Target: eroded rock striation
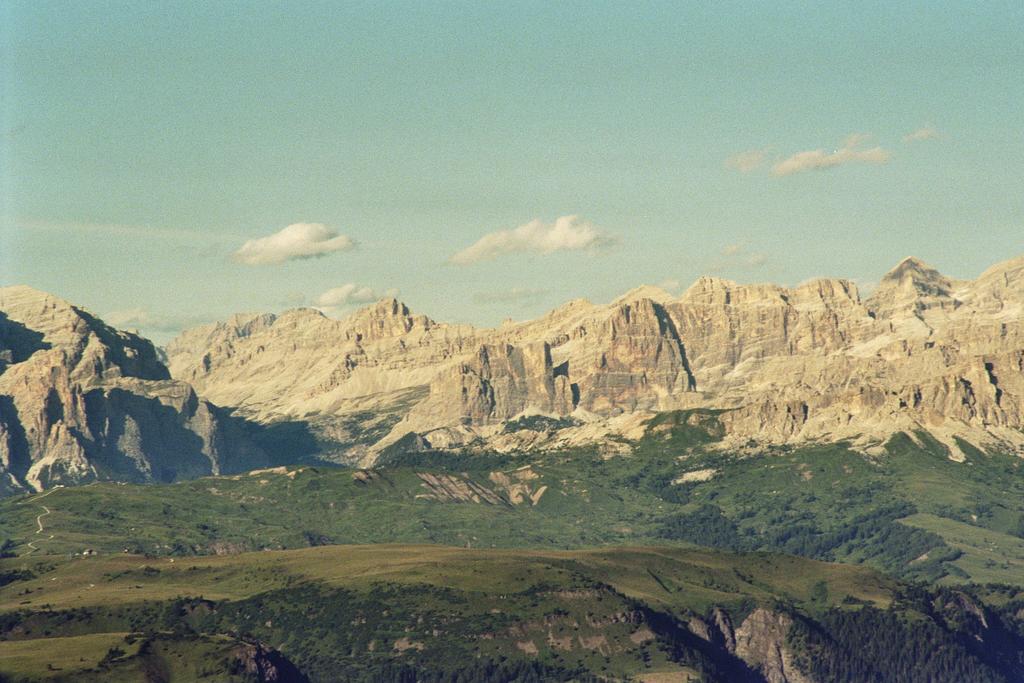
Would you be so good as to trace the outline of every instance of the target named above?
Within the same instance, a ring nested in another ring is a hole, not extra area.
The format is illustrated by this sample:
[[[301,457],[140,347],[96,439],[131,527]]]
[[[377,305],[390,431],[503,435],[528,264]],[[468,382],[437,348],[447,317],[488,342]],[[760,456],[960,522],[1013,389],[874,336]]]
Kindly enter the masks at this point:
[[[189,384],[173,379],[150,342],[136,335],[111,328],[93,315],[62,300],[27,287],[0,288],[0,493],[43,489],[59,484],[75,484],[98,480],[165,481],[247,469],[265,462],[263,454],[253,447],[226,412],[199,398]]]
[[[850,440],[868,452],[897,432],[928,432],[947,445],[953,458],[962,457],[961,440],[1021,450],[1024,438],[1024,256],[995,265],[974,281],[954,281],[914,258],[905,259],[887,274],[871,296],[863,299],[854,283],[840,279],[816,279],[791,288],[768,284],[745,285],[714,277],[702,277],[678,298],[653,287],[640,287],[606,306],[575,300],[535,320],[488,329],[436,323],[390,298],[339,321],[307,309],[271,316],[243,316],[185,333],[167,348],[174,376],[193,383],[203,395],[264,421],[283,417],[327,421],[364,410],[393,409],[398,420],[389,433],[359,457],[370,463],[376,451],[413,431],[437,448],[477,442],[500,448],[568,445],[636,432],[641,417],[668,409],[719,408],[727,444]],[[501,425],[530,414],[565,420],[563,429],[510,434]]]
[[[262,456],[226,437],[233,425],[213,403],[260,423],[304,424],[320,442],[337,442],[333,459],[369,465],[393,443],[416,443],[418,448],[478,446],[500,450],[563,447],[597,443],[616,449],[643,435],[652,414],[672,410],[715,408],[715,437],[728,447],[846,441],[871,454],[899,431],[919,439],[925,431],[948,447],[951,457],[961,459],[968,444],[1024,453],[1024,256],[995,265],[973,281],[954,280],[912,257],[899,263],[866,299],[847,279],[815,279],[792,288],[703,277],[678,297],[653,287],[641,287],[606,305],[574,300],[534,320],[487,329],[438,323],[390,297],[338,321],[314,309],[242,315],[184,332],[167,347],[167,367],[145,339],[111,329],[85,311],[27,288],[7,288],[0,297],[0,446],[6,486],[38,488],[56,482],[120,476],[152,481],[242,468]]]

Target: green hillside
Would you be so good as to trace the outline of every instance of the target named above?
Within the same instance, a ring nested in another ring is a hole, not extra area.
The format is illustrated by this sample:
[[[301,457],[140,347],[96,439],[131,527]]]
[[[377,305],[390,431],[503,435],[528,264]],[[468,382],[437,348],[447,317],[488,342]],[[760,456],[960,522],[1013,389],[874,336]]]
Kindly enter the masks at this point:
[[[894,437],[883,452],[870,457],[840,444],[799,449],[719,449],[714,412],[662,414],[650,423],[645,437],[613,454],[587,449],[515,454],[418,451],[410,439],[387,451],[374,470],[354,470],[314,463],[162,485],[101,483],[0,500],[0,527],[5,538],[0,566],[0,672],[10,680],[125,681],[266,680],[270,669],[279,680],[430,681],[638,680],[649,681],[766,681],[774,664],[758,652],[779,651],[815,681],[1013,681],[1024,677],[1024,485],[1018,457],[963,446],[967,462],[952,462],[942,446],[922,434]],[[549,429],[544,420],[527,420],[508,429]]]
[[[941,646],[949,655],[905,680],[955,680],[952,675],[965,672],[976,680],[1007,681],[1023,634],[1011,615],[1024,604],[1024,593],[1015,590],[991,595],[915,590],[868,569],[783,556],[650,547],[576,551],[471,550],[437,546],[342,546],[184,558],[145,558],[129,555],[8,559],[0,563],[6,581],[0,593],[0,667],[10,679],[135,680],[146,667],[167,671],[173,680],[233,680],[239,669],[230,654],[243,643],[271,644],[311,680],[407,680],[413,670],[423,680],[558,680],[637,679],[653,673],[675,677],[649,680],[762,680],[723,644],[712,614],[744,633],[755,610],[778,619],[786,628],[774,643],[793,652],[809,668],[828,665],[863,673],[880,664],[849,657],[850,643],[899,635],[903,642],[887,644],[881,655],[894,665],[916,647]]]
[[[901,578],[951,582],[1024,582],[1024,484],[1019,457],[970,449],[967,463],[954,462],[926,435],[893,438],[884,454],[872,458],[839,445],[740,454],[713,449],[714,415],[694,427],[685,412],[660,415],[628,455],[607,456],[591,449],[515,455],[391,451],[377,470],[361,471],[322,466],[291,467],[156,486],[103,483],[0,501],[0,525],[13,553],[67,554],[86,550],[161,555],[188,555],[359,543],[435,543],[466,547],[577,548],[617,544],[690,544],[744,551],[775,551],[835,562],[864,563]]]

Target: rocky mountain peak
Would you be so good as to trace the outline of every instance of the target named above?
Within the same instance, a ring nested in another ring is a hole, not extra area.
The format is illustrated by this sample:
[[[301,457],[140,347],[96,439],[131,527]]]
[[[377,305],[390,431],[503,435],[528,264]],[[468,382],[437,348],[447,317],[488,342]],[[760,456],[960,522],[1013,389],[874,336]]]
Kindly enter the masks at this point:
[[[1003,315],[1024,315],[1024,255],[997,264],[986,270],[977,280],[971,294],[975,304],[993,312],[998,309]]]
[[[772,284],[741,284],[718,277],[702,277],[676,299],[651,286],[635,289],[607,304],[572,301],[537,319],[488,329],[437,324],[390,297],[340,320],[322,319],[293,330],[273,326],[227,345],[204,349],[209,358],[200,362],[171,352],[172,367],[215,401],[242,406],[262,419],[313,414],[341,420],[356,406],[382,406],[404,416],[387,438],[417,432],[433,443],[471,443],[518,415],[539,413],[604,424],[621,416],[692,407],[721,408],[723,425],[734,438],[782,442],[839,438],[884,440],[895,429],[926,429],[940,435],[1024,424],[1024,385],[1020,385],[1024,287],[1024,258],[1007,261],[973,282],[953,281],[917,259],[906,259],[889,273],[873,296],[862,302],[855,283],[841,278],[818,278],[790,288]]]
[[[613,303],[624,303],[634,301],[641,299],[648,299],[660,304],[664,304],[674,299],[674,297],[662,288],[657,286],[649,285],[642,285],[629,291],[615,299]]]
[[[841,306],[860,303],[859,291],[855,283],[848,280],[836,278],[815,278],[799,285],[793,289],[791,299],[796,303],[804,303],[809,304],[822,303]]]
[[[223,326],[228,329],[237,337],[247,337],[272,325],[276,321],[277,315],[270,313],[248,313],[246,314],[236,314],[230,317]]]
[[[932,330],[938,323],[938,317],[945,316],[943,312],[955,309],[960,303],[953,294],[958,284],[916,257],[907,257],[885,275],[876,290],[867,302],[868,307],[877,318],[891,320],[907,329],[906,334],[911,334],[905,323],[911,319],[922,321],[923,327],[910,320],[921,331]]]
[[[349,330],[347,337],[359,342],[377,340],[405,335],[416,329],[424,332],[434,326],[434,322],[425,316],[412,314],[408,306],[395,298],[391,297],[382,299],[373,304],[355,312],[344,321]]]
[[[684,303],[703,304],[730,304],[733,290],[739,286],[736,282],[713,276],[702,276],[685,290],[679,300]]]
[[[998,263],[985,270],[978,278],[978,283],[987,282],[993,279],[1002,279],[1007,283],[1015,282],[1019,283],[1024,276],[1024,254]]]
[[[230,421],[213,406],[199,399],[187,383],[172,380],[151,342],[134,334],[113,329],[94,315],[63,300],[27,287],[0,288],[0,493],[115,477],[139,481],[161,481],[244,468],[251,455],[257,465],[262,457],[249,447],[244,437],[228,439]]]
[[[955,289],[952,294],[957,306],[970,313],[959,324],[973,328],[976,334],[987,334],[1006,339],[1006,344],[1012,344],[1012,332],[1018,329],[1019,322],[1024,319],[1024,255],[995,264],[986,270],[974,281],[954,283]],[[1024,347],[1024,340],[1016,342]]]
[[[948,293],[952,288],[952,281],[937,270],[916,257],[911,256],[904,259],[892,269],[883,276],[880,286],[882,288],[891,283],[897,283],[903,287],[912,287],[922,292],[937,294],[941,292]]]
[[[116,330],[85,309],[76,307],[62,299],[26,286],[0,287],[0,366],[9,364],[17,354],[24,361],[38,350],[64,358],[62,364],[75,380],[87,382],[116,377],[130,377],[155,380],[169,379],[170,375],[150,341],[134,333]],[[8,346],[9,354],[4,354],[1,349]],[[10,355],[10,360],[4,361],[4,355]]]

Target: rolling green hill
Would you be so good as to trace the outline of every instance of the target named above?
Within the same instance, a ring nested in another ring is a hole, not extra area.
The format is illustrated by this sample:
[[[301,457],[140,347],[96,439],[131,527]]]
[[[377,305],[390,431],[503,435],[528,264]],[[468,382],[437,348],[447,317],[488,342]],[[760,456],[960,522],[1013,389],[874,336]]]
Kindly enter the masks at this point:
[[[788,556],[650,547],[571,551],[476,550],[436,546],[374,545],[325,547],[219,556],[146,558],[130,555],[66,558],[37,556],[4,560],[0,607],[0,667],[11,680],[137,680],[147,668],[167,672],[172,680],[245,680],[234,652],[246,644],[265,643],[312,680],[639,680],[762,680],[778,664],[764,653],[774,648],[808,672],[846,671],[855,677],[907,665],[899,663],[921,647],[942,648],[944,656],[911,665],[902,681],[1010,681],[1024,663],[1017,659],[1024,633],[1013,615],[1024,605],[1024,592],[985,593],[914,589],[867,568],[829,564]],[[856,654],[858,643],[878,650],[871,658]]]
[[[840,445],[740,454],[712,450],[709,430],[690,426],[683,413],[661,415],[629,455],[606,456],[588,449],[515,455],[392,450],[378,469],[366,471],[320,466],[279,468],[164,485],[98,484],[0,500],[0,525],[13,553],[67,554],[87,550],[162,555],[188,555],[359,543],[432,543],[476,547],[574,548],[631,543],[692,544],[737,550],[782,552],[823,560],[867,564],[898,577],[948,582],[1024,583],[1024,484],[1019,457],[970,449],[967,463],[952,462],[940,446],[923,436],[893,438],[883,455],[870,458]]]
[[[384,454],[378,469],[353,470],[314,463],[162,485],[99,483],[0,500],[4,558],[0,563],[0,670],[12,680],[266,680],[267,668],[314,680],[420,681],[533,680],[761,681],[777,667],[797,668],[814,681],[1013,681],[1022,674],[1024,602],[1024,487],[1019,458],[964,446],[967,462],[952,462],[941,446],[921,434],[894,438],[881,454],[869,457],[841,445],[728,453],[716,448],[714,414],[669,413],[658,416],[628,454],[610,455],[588,449],[516,454],[420,451],[402,442]],[[537,420],[510,429],[545,429]]]

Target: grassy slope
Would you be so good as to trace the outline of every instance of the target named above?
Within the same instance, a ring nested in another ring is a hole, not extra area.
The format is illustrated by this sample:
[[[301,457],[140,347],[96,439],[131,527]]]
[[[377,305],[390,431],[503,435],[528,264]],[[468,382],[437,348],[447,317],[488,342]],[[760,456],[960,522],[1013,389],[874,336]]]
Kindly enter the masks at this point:
[[[261,592],[287,587],[298,581],[320,581],[332,586],[364,589],[377,583],[422,584],[484,592],[518,592],[543,581],[556,580],[573,572],[597,576],[625,594],[663,607],[698,610],[748,598],[763,599],[782,596],[800,603],[812,600],[812,585],[823,580],[828,587],[829,604],[840,604],[846,595],[884,607],[895,582],[869,569],[772,554],[736,554],[723,551],[661,547],[591,549],[579,551],[481,550],[428,545],[368,545],[360,546],[327,546],[297,550],[179,558],[146,558],[130,555],[82,558],[13,558],[0,561],[3,569],[26,568],[38,576],[0,587],[0,611],[47,605],[70,607],[110,605],[197,595],[213,599],[237,599]]]
[[[956,592],[940,598],[911,589],[867,567],[830,564],[790,556],[662,547],[626,547],[569,551],[470,549],[424,545],[335,546],[217,556],[147,558],[122,554],[74,558],[43,556],[0,560],[0,573],[21,577],[0,588],[0,674],[34,680],[116,681],[143,680],[146,671],[162,671],[174,680],[232,680],[231,658],[243,637],[274,645],[315,680],[400,680],[401,666],[415,666],[420,672],[462,668],[464,680],[482,680],[463,667],[503,661],[505,667],[541,667],[532,680],[564,680],[590,673],[614,680],[658,674],[735,681],[735,662],[718,647],[695,638],[684,625],[714,608],[724,609],[738,626],[756,605],[795,616],[808,638],[840,664],[846,660],[842,643],[833,648],[820,624],[864,613],[871,605],[918,634],[917,622],[944,629],[930,605],[954,604],[953,622],[971,621]],[[986,673],[964,647],[995,651],[989,641],[974,645],[971,635],[945,637],[913,643],[913,647],[943,646],[956,664]],[[1003,591],[993,597],[1013,612],[1024,598],[1024,591]],[[862,629],[859,637],[887,636]],[[947,674],[930,680],[964,680]]]
[[[1019,541],[1024,532],[1024,483],[1019,458],[970,450],[968,463],[951,462],[937,444],[925,440],[923,448],[904,436],[891,441],[888,455],[871,460],[840,445],[773,451],[757,456],[739,456],[708,449],[713,427],[688,424],[686,412],[660,415],[631,455],[605,458],[589,450],[516,456],[437,454],[392,454],[391,463],[366,482],[351,470],[316,467],[206,479],[161,486],[101,484],[0,501],[0,528],[13,540],[20,555],[34,541],[40,553],[63,554],[93,548],[105,553],[189,554],[304,547],[332,543],[433,543],[479,547],[573,548],[628,543],[689,543],[738,549],[780,551],[828,560],[868,564],[899,576],[929,580],[1023,582]],[[491,490],[506,500],[497,504],[433,499],[420,474],[444,475]],[[547,487],[537,503],[510,504],[508,492],[491,480],[494,472],[513,474],[526,464],[537,477],[526,482],[531,492]],[[711,470],[711,480],[672,484],[681,474]],[[35,534],[43,505],[52,512],[42,518],[44,533]],[[985,534],[1003,541],[988,544]]]
[[[51,665],[65,675],[77,668],[95,668],[110,647],[119,646],[131,654],[122,633],[168,626],[144,615],[166,611],[154,607],[187,595],[242,605],[219,609],[232,626],[284,647],[285,653],[315,668],[325,652],[345,652],[343,662],[365,658],[443,661],[446,657],[537,658],[546,665],[599,671],[616,676],[647,672],[696,672],[669,658],[653,636],[644,641],[645,626],[623,618],[641,604],[683,619],[717,604],[741,615],[752,605],[783,601],[803,610],[837,606],[853,601],[888,606],[896,583],[866,568],[830,565],[801,558],[662,548],[627,548],[573,552],[478,550],[433,546],[333,546],[299,550],[156,560],[124,555],[72,559],[34,558],[0,560],[0,570],[25,569],[38,575],[0,588],[0,614],[26,610],[0,643],[0,672],[45,678]],[[206,640],[188,658],[201,668],[224,654]],[[311,643],[294,638],[292,606],[297,605]],[[107,672],[112,681],[138,668],[130,662]],[[61,638],[31,654],[42,636]],[[333,606],[319,618],[311,614],[320,603]],[[75,618],[61,617],[69,609],[77,610]],[[258,619],[246,617],[255,608]]]
[[[904,524],[930,531],[939,535],[952,547],[962,552],[961,556],[952,563],[978,583],[1024,583],[1024,542],[1021,538],[989,529],[979,528],[973,525],[927,513],[918,513],[902,520]]]
[[[37,639],[0,642],[0,671],[9,674],[17,674],[28,677],[43,678],[77,671],[97,663],[110,648],[127,646],[123,638],[128,634],[124,632],[102,632],[82,635],[54,638],[43,644]],[[126,648],[126,654],[132,648]]]
[[[218,681],[222,683],[244,683],[247,679],[241,675],[231,675],[228,663],[239,644],[235,639],[221,636],[195,636],[184,638],[168,634],[149,639],[122,632],[101,632],[82,635],[48,638],[45,642],[35,639],[0,641],[0,675],[8,676],[12,680],[47,680],[71,683],[131,683],[154,680],[185,681]]]

